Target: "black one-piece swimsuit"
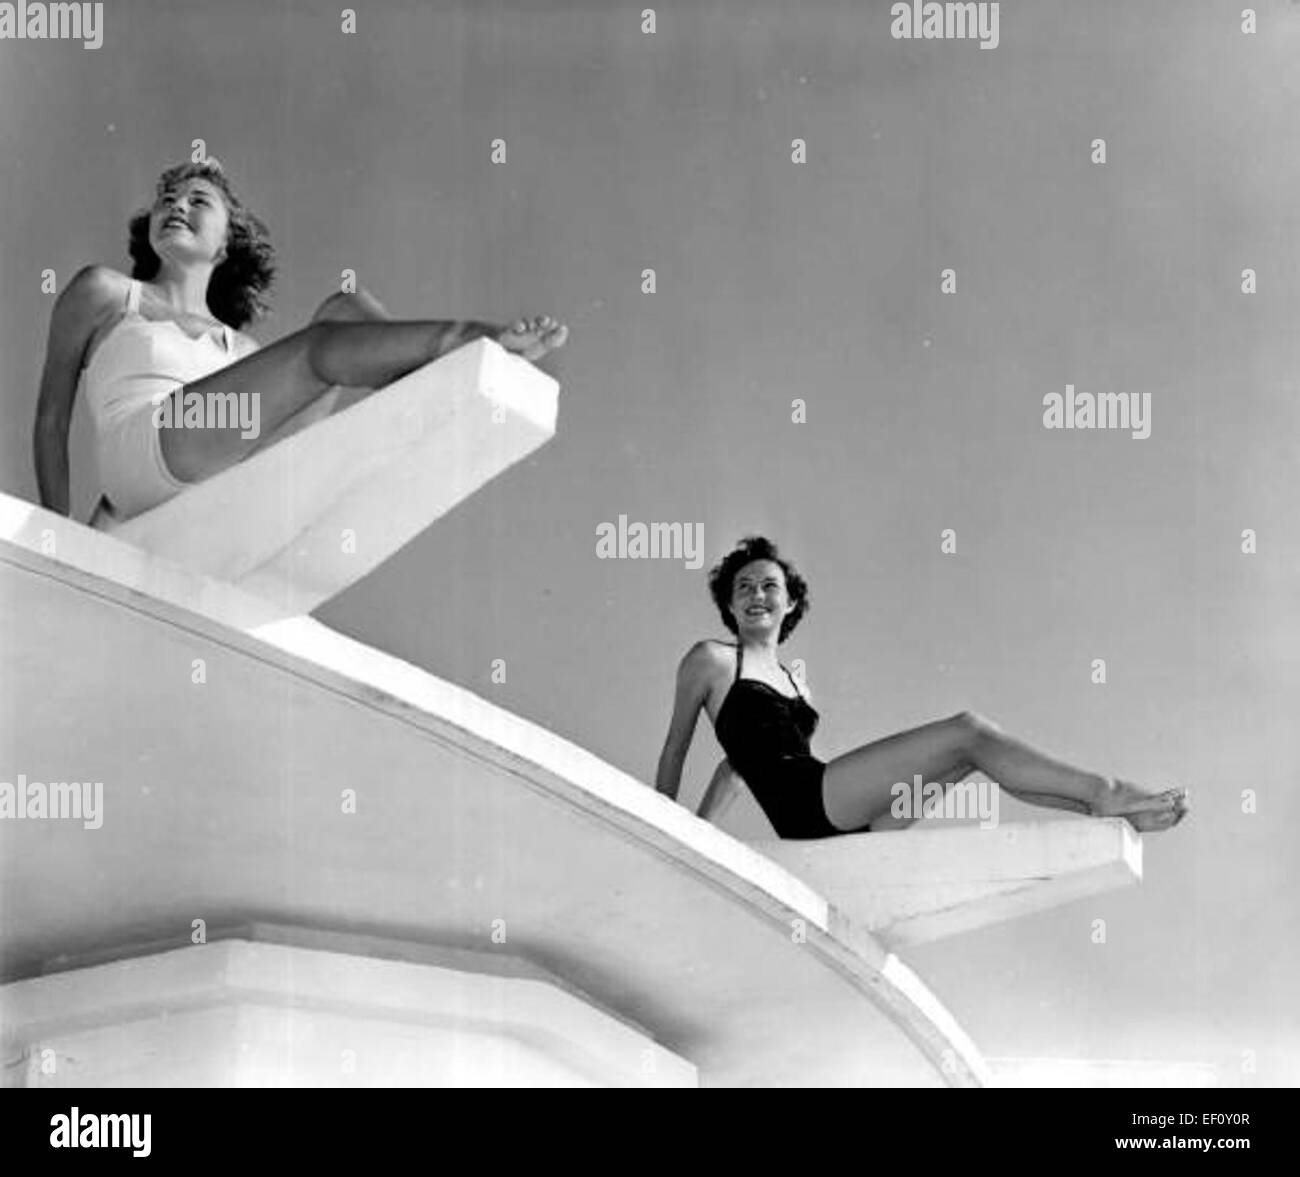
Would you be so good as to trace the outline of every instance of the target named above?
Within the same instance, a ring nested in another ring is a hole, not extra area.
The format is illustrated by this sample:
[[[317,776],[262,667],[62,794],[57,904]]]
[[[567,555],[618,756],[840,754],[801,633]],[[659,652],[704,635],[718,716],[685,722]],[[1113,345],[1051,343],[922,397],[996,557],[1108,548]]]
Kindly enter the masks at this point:
[[[868,830],[868,825],[855,832],[834,827],[825,813],[822,788],[825,764],[811,754],[810,743],[820,716],[803,696],[788,669],[784,668],[796,693],[790,698],[760,680],[742,678],[743,648],[737,644],[736,676],[716,716],[715,733],[733,769],[743,778],[781,839],[815,839]]]

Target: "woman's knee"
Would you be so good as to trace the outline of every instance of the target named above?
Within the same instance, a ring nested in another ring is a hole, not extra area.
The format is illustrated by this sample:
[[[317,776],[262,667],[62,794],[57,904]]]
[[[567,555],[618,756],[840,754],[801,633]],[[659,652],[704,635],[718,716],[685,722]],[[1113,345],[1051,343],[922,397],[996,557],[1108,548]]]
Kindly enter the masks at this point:
[[[328,348],[339,346],[336,342],[339,335],[338,324],[345,320],[325,318],[315,318],[293,336],[297,342],[311,372],[320,380],[330,383],[326,376],[322,374],[322,355]]]
[[[365,321],[388,318],[386,310],[370,292],[364,289],[353,292],[336,292],[327,297],[320,305],[312,316],[311,322],[328,321]]]
[[[976,744],[994,735],[1000,734],[1002,730],[998,724],[983,714],[969,710],[963,710],[950,718],[949,722],[960,732],[968,746]]]

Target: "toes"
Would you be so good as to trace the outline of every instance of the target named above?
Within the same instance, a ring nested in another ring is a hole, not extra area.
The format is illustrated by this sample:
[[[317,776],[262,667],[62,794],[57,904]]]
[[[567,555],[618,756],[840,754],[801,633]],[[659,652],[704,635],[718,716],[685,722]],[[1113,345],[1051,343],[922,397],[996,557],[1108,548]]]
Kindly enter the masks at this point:
[[[519,319],[505,329],[504,334],[512,338],[498,340],[526,359],[532,361],[540,358],[548,352],[564,345],[568,338],[568,327],[549,316],[545,315],[530,319]]]
[[[1181,818],[1188,810],[1187,792],[1186,788],[1174,788],[1162,792],[1159,797],[1175,815],[1174,821],[1181,820]]]
[[[1162,832],[1171,828],[1177,824],[1185,814],[1185,810],[1168,809],[1161,811],[1146,810],[1125,816],[1139,833],[1156,832]]]

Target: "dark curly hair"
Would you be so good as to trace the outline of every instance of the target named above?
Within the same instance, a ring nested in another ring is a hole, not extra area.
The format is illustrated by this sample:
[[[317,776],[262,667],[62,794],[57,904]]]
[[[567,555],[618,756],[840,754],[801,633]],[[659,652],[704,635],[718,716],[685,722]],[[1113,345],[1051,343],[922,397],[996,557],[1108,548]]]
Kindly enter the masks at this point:
[[[207,291],[207,303],[214,316],[236,329],[267,313],[271,306],[264,296],[275,276],[274,252],[266,224],[245,207],[216,159],[202,162],[187,162],[165,169],[157,184],[155,198],[161,197],[166,190],[190,178],[199,177],[211,182],[223,194],[229,219],[225,258],[213,269]],[[148,282],[158,273],[162,261],[149,243],[150,209],[136,211],[129,223],[129,252],[134,264],[131,277]]]
[[[747,536],[709,572],[709,589],[726,628],[738,637],[738,627],[730,607],[734,579],[743,567],[756,560],[769,560],[778,564],[784,573],[787,591],[792,607],[783,620],[777,642],[784,642],[810,608],[808,584],[791,563],[781,557],[775,544],[763,536]]]

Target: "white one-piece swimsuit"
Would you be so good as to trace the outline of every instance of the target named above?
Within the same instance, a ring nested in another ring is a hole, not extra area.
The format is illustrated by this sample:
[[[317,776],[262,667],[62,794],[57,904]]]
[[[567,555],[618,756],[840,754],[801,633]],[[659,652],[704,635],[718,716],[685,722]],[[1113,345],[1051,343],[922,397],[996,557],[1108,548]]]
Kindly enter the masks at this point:
[[[109,527],[168,500],[187,486],[169,470],[162,455],[160,433],[154,422],[155,410],[164,398],[185,385],[209,375],[259,349],[256,341],[222,324],[222,343],[208,332],[194,339],[175,320],[148,320],[140,312],[141,282],[132,278],[122,317],[108,330],[80,375],[79,393],[84,397],[92,427],[99,488],[109,507],[98,510],[90,525]]]

